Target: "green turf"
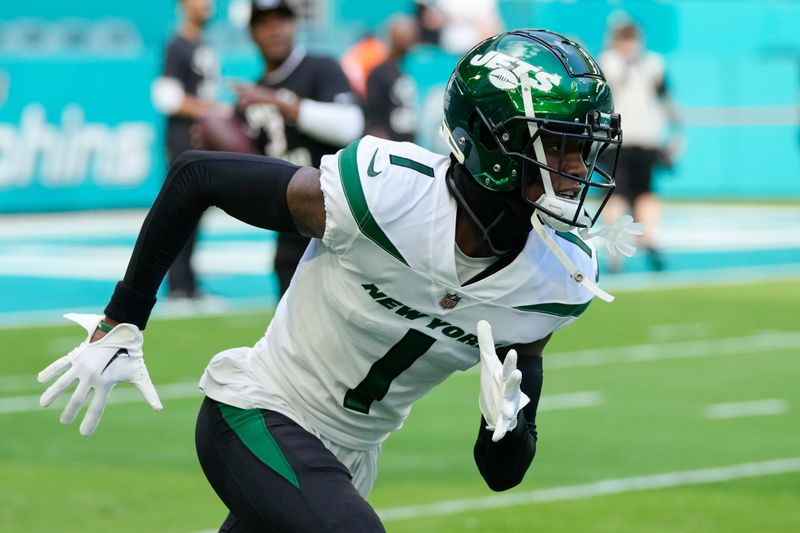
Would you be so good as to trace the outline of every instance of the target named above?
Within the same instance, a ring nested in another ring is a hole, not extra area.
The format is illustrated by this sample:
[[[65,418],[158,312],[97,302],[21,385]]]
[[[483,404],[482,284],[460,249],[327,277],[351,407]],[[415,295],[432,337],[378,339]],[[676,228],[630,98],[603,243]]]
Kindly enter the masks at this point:
[[[787,339],[786,332],[796,332],[800,282],[624,293],[611,305],[596,301],[576,324],[553,337],[545,364],[545,395],[591,391],[603,396],[599,406],[539,413],[540,444],[534,465],[523,484],[506,495],[604,480],[710,468],[784,458],[800,458],[800,343],[785,342],[752,350],[716,350],[712,342],[699,357],[683,357],[681,342],[762,336]],[[201,474],[194,455],[193,424],[200,397],[164,399],[165,412],[153,413],[144,402],[110,405],[95,435],[83,439],[76,425],[60,426],[56,408],[0,415],[0,532],[193,532],[218,526],[225,512]],[[389,532],[512,531],[575,532],[657,532],[800,531],[800,472],[696,485],[386,521]],[[369,500],[380,510],[459,499],[491,497],[472,463],[471,450],[478,421],[477,400],[478,376],[475,372],[456,375],[416,405],[405,427],[385,442],[378,482]],[[146,333],[145,354],[156,386],[196,380],[209,357],[223,348],[251,344],[261,335],[268,315],[153,321]],[[77,326],[0,330],[0,344],[3,348],[0,399],[37,396],[43,388],[35,383],[35,373],[81,339]],[[776,415],[712,421],[703,415],[705,405],[773,398],[788,401],[788,412]],[[647,362],[619,362],[569,368],[575,350],[637,346],[669,357]]]

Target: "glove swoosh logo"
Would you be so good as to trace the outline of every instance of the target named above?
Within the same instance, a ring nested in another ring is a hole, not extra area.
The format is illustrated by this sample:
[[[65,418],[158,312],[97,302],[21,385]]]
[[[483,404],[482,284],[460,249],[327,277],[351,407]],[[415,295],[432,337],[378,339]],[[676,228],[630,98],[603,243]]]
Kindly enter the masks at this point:
[[[367,175],[370,177],[374,177],[380,174],[382,171],[375,172],[374,165],[376,154],[377,156],[378,149],[376,148],[375,152],[374,152],[369,164],[367,171]]]
[[[122,354],[126,355],[130,354],[126,348],[121,348],[117,350],[117,351],[110,359],[106,364],[101,372],[102,375],[105,371],[113,362],[115,360],[119,357],[118,356]]]

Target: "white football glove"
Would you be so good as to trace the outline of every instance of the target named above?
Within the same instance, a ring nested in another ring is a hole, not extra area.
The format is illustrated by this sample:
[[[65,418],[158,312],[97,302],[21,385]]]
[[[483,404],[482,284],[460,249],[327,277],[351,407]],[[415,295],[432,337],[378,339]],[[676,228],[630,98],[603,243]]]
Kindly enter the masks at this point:
[[[629,257],[635,254],[638,237],[644,233],[644,226],[642,223],[634,222],[630,215],[622,215],[612,223],[594,231],[582,230],[581,233],[584,239],[601,238],[605,240],[605,246],[610,255],[617,256],[623,255]]]
[[[132,382],[154,410],[161,411],[163,407],[151,381],[143,359],[142,347],[143,341],[141,331],[135,325],[124,323],[118,325],[96,342],[89,342],[103,315],[67,313],[64,317],[77,323],[86,329],[88,335],[80,345],[48,366],[38,374],[38,381],[43,383],[64,372],[40,397],[40,405],[46,407],[77,380],[78,384],[60,418],[61,424],[68,424],[73,420],[84,403],[89,392],[93,388],[94,392],[86,414],[80,426],[80,433],[86,437],[94,431],[104,410],[106,401],[113,387],[120,382]]]
[[[479,407],[487,423],[486,429],[494,431],[492,441],[497,442],[509,431],[513,430],[517,424],[517,416],[520,410],[528,404],[530,400],[528,396],[521,391],[520,387],[522,376],[521,372],[517,367],[517,354],[515,350],[509,350],[502,365],[496,353],[490,324],[484,320],[480,320],[477,325],[477,330],[481,361]]]

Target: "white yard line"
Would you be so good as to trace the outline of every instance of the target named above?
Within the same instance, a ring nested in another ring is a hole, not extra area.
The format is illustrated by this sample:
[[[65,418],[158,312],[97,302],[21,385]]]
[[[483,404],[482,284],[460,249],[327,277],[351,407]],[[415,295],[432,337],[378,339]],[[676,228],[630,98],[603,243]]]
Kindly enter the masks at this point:
[[[671,359],[694,358],[737,355],[745,353],[760,353],[766,350],[800,348],[800,332],[771,331],[749,336],[662,343],[651,343],[614,347],[551,353],[546,354],[545,366],[547,370],[599,366],[615,364],[650,362]],[[36,390],[35,374],[29,375],[14,375],[0,376],[0,391],[17,390]],[[478,366],[459,374],[469,374],[478,372]],[[26,389],[22,388],[26,382],[30,386]]]
[[[580,392],[545,395],[541,395],[537,410],[538,412],[581,408],[598,406],[604,402],[604,397],[602,393],[594,391],[582,391]]]
[[[601,393],[593,391],[579,391],[581,392],[544,395],[540,398],[539,411],[565,410],[590,407],[599,405],[603,403],[603,397]],[[39,394],[0,398],[0,414],[6,414],[26,412],[42,412],[46,410],[39,405]],[[157,390],[162,400],[175,400],[200,397],[201,393],[198,388],[197,381],[188,381],[161,385],[157,385]],[[138,403],[143,401],[141,396],[135,389],[126,386],[116,391],[109,397],[107,404],[113,404]],[[64,406],[72,389],[65,394],[48,409],[57,409]],[[47,385],[41,385],[42,393]]]
[[[800,472],[800,457],[737,464],[721,467],[683,471],[677,471],[645,476],[601,480],[587,483],[490,496],[443,501],[430,504],[407,506],[376,510],[382,521],[389,522],[435,516],[454,515],[468,512],[546,503],[586,499],[594,497],[706,484],[789,473]],[[211,533],[217,530],[205,530],[197,533]]]
[[[650,341],[661,343],[679,340],[683,340],[707,338],[715,333],[713,323],[709,322],[703,322],[694,321],[690,322],[665,324],[656,324],[646,329],[647,336]]]
[[[390,508],[377,511],[382,520],[386,522],[434,516],[450,515],[482,510],[589,498],[599,496],[703,484],[794,472],[800,472],[800,457],[795,457],[761,462],[745,463],[721,467],[696,470],[669,472],[655,475],[601,480],[589,483],[482,497],[444,501],[438,503]]]
[[[6,414],[26,412],[48,412],[39,405],[39,395],[33,396],[21,396],[0,398],[0,414]],[[196,381],[166,384],[157,386],[157,390],[161,400],[193,398],[200,398],[201,394]],[[144,402],[139,392],[134,388],[125,386],[124,388],[115,391],[108,399],[107,404],[120,404]],[[65,394],[47,409],[52,412],[65,405],[71,391]],[[42,385],[42,393],[47,385]]]
[[[764,351],[800,348],[800,332],[769,331],[748,336],[684,341],[668,343],[651,343],[614,347],[570,351],[564,352],[545,353],[544,364],[546,370],[564,369],[599,366],[614,364],[639,363],[676,359],[712,357],[737,355],[751,353],[763,353]],[[476,365],[461,374],[471,374],[478,373],[480,368]]]
[[[685,341],[669,343],[653,343],[607,348],[581,350],[545,355],[545,366],[547,370],[554,369],[599,366],[611,364],[649,362],[662,360],[736,355],[750,353],[760,353],[766,350],[772,350],[800,348],[800,332],[787,332],[773,331],[747,336]]]
[[[704,413],[707,418],[714,419],[727,419],[745,417],[776,415],[785,413],[788,409],[788,401],[781,399],[765,399],[761,400],[742,402],[712,404],[705,407]]]
[[[39,389],[35,375],[28,375],[16,375],[0,376],[0,392],[6,393],[16,391],[30,391]]]

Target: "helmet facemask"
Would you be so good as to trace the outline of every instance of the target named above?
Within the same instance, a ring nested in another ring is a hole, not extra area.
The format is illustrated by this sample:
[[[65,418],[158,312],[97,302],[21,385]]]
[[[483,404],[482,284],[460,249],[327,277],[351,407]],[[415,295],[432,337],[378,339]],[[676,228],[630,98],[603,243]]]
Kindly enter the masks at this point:
[[[599,158],[611,144],[620,144],[619,134],[613,139],[596,135],[589,125],[580,126],[581,132],[573,132],[579,128],[572,124],[559,124],[552,121],[544,121],[538,127],[524,150],[523,155],[522,189],[524,198],[534,206],[543,222],[559,231],[568,231],[574,228],[588,229],[594,225],[615,187],[614,178],[618,152],[615,150],[609,171],[597,165]],[[585,171],[582,175],[568,172],[565,166],[568,145],[572,150],[577,143]],[[558,150],[558,164],[554,167],[548,166],[543,140]],[[532,185],[541,182],[544,191],[539,198],[529,198]],[[592,208],[587,201],[591,196],[596,205]],[[567,180],[559,180],[556,175]],[[556,190],[556,182],[561,190]]]
[[[597,165],[598,160],[608,147],[621,145],[622,139],[619,114],[591,111],[582,123],[536,117],[531,103],[525,117],[515,116],[495,125],[479,111],[481,117],[500,149],[521,168],[521,189],[523,198],[535,208],[541,220],[549,226],[559,231],[568,231],[574,228],[589,228],[593,226],[615,187],[614,178],[619,150],[615,150],[609,168],[605,169]],[[568,149],[573,150],[579,147],[585,171],[583,175],[570,173],[566,167]],[[554,167],[548,164],[546,151],[556,147],[558,154],[557,163]],[[544,192],[537,198],[530,198],[530,192],[540,182]],[[597,193],[597,207],[590,207],[586,200]],[[556,180],[561,189],[556,191]],[[555,180],[556,175],[566,179]]]

